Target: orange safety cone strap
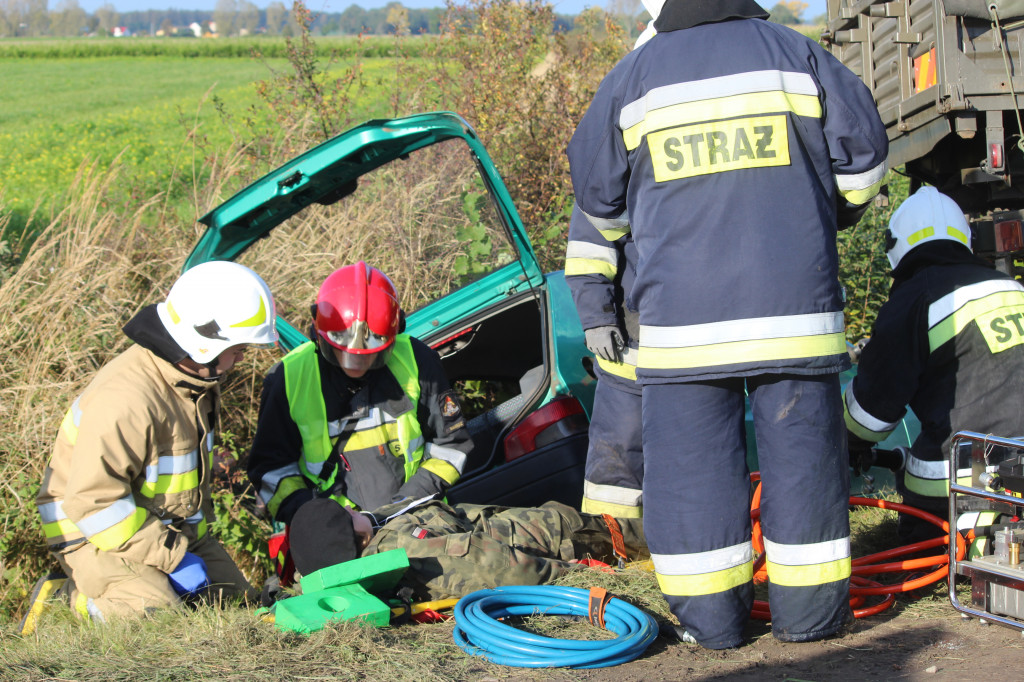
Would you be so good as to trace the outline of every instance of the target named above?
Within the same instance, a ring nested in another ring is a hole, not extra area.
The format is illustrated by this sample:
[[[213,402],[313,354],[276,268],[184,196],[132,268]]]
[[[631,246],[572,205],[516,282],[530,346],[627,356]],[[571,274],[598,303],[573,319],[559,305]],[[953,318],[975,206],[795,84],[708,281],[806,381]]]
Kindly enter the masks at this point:
[[[627,558],[624,541],[620,526],[615,518],[605,512],[602,517],[609,531],[612,543],[614,553],[618,559],[618,568],[624,568],[626,564]]]
[[[588,619],[591,624],[605,628],[604,617],[604,613],[607,605],[613,597],[604,588],[596,587],[592,587],[589,592],[588,609]]]

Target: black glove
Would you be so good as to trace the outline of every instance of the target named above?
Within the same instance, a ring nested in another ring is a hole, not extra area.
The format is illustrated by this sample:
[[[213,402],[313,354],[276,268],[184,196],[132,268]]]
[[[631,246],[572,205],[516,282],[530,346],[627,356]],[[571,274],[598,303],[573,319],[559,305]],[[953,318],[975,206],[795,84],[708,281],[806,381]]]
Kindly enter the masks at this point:
[[[853,470],[855,476],[860,476],[873,466],[875,461],[875,455],[873,448],[875,444],[869,441],[863,439],[848,431],[848,450],[850,466]]]
[[[611,362],[621,362],[621,352],[625,345],[622,334],[617,326],[608,325],[585,330],[585,343],[587,348],[599,358]]]

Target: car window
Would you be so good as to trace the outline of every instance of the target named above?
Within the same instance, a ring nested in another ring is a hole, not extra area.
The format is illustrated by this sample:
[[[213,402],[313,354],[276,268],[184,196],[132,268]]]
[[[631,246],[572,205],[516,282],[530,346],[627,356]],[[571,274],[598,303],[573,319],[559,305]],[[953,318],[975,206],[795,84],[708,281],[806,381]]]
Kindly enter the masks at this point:
[[[303,332],[308,331],[309,308],[323,279],[338,267],[362,260],[381,269],[395,282],[403,308],[408,314],[518,259],[517,254],[467,144],[458,137],[426,147],[360,177],[356,191],[330,206],[315,205],[301,211],[255,244],[237,259],[260,273],[274,292],[279,314]]]

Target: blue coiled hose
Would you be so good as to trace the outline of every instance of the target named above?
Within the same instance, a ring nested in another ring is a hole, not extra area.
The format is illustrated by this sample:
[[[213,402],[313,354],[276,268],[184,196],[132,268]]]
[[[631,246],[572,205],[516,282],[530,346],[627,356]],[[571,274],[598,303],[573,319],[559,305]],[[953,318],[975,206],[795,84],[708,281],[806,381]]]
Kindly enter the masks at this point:
[[[642,654],[658,634],[657,624],[651,616],[640,609],[620,599],[613,599],[605,606],[604,619],[606,628],[619,636],[613,639],[597,641],[550,638],[524,632],[495,620],[509,616],[552,615],[588,616],[589,591],[580,588],[549,586],[513,586],[495,589],[478,590],[460,599],[455,608],[454,641],[466,652],[499,664],[521,667],[552,667],[595,668],[611,666],[630,661]]]

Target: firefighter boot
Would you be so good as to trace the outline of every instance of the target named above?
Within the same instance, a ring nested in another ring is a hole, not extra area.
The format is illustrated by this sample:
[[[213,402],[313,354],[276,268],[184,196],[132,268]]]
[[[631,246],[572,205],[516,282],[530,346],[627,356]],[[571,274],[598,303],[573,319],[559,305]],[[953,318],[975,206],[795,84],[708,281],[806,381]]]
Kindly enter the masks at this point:
[[[44,576],[37,581],[30,596],[28,608],[19,626],[19,633],[23,635],[31,634],[35,631],[39,617],[61,596],[57,593],[65,586],[67,579],[63,572],[55,571]]]

